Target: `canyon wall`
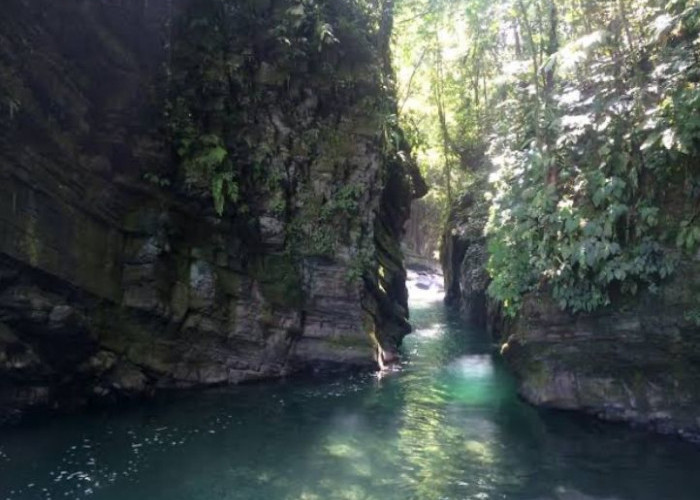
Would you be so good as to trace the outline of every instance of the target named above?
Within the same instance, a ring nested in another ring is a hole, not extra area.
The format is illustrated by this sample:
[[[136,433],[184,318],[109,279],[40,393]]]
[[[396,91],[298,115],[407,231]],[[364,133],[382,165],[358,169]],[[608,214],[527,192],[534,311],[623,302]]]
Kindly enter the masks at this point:
[[[156,389],[232,383],[309,371],[375,366],[377,357],[393,358],[402,337],[409,331],[405,275],[399,243],[412,200],[426,191],[396,124],[388,51],[391,12],[365,13],[352,2],[318,2],[316,11],[305,11],[302,1],[237,2],[116,0],[51,2],[10,0],[0,21],[0,400],[0,420],[11,419],[31,409],[63,408],[151,393]]]
[[[491,331],[496,345],[516,377],[520,394],[527,401],[538,406],[585,412],[607,420],[627,422],[667,434],[677,434],[692,440],[700,440],[700,328],[694,315],[700,301],[700,255],[684,256],[672,277],[664,281],[655,292],[643,291],[632,297],[616,297],[612,304],[596,312],[573,314],[561,310],[545,289],[527,294],[516,318],[504,318],[499,306],[485,294],[490,280],[485,268],[489,256],[483,230],[487,215],[475,200],[482,194],[477,192],[463,196],[454,206],[443,237],[442,254],[447,302],[461,311],[466,320],[480,324]]]

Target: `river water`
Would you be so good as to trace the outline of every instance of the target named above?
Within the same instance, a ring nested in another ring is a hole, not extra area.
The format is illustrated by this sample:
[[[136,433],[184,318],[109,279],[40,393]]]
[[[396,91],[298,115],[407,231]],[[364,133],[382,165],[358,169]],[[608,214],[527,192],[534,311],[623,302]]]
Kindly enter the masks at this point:
[[[466,326],[442,306],[440,289],[426,277],[418,278],[424,289],[411,286],[411,312],[415,333],[405,339],[403,369],[382,377],[369,373],[331,380],[296,380],[169,396],[118,411],[54,418],[0,431],[0,499],[210,500],[215,499],[548,499],[563,500],[618,499],[666,500],[700,498],[700,447],[671,438],[665,438],[571,414],[537,410],[517,400],[512,379],[492,353],[491,341],[485,332]]]

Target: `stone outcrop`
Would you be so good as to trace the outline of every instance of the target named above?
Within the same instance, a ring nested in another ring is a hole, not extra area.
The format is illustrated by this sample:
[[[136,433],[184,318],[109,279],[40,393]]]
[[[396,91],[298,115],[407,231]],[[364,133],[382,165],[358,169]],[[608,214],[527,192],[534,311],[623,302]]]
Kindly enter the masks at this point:
[[[446,304],[457,308],[466,320],[482,326],[487,324],[487,302],[486,290],[489,280],[486,268],[488,258],[484,231],[487,215],[485,204],[476,198],[481,194],[476,190],[464,194],[455,202],[450,212],[440,247],[440,260],[443,270]]]
[[[527,297],[520,315],[504,332],[503,354],[518,378],[520,391],[523,397],[534,404],[562,409],[581,410],[608,420],[626,421],[665,433],[674,433],[700,441],[700,329],[690,313],[697,309],[700,292],[700,255],[693,261],[684,263],[671,280],[653,294],[646,292],[635,298],[617,302],[614,306],[596,313],[573,315],[563,312],[544,294],[533,294]]]
[[[392,101],[384,54],[367,52],[354,37],[387,36],[361,30],[372,23],[339,2],[324,11],[340,42],[318,51],[335,63],[297,55],[290,67],[276,67],[270,40],[251,35],[251,46],[226,48],[247,55],[244,82],[254,97],[235,95],[265,148],[264,173],[278,183],[248,180],[241,193],[242,201],[217,214],[208,186],[187,178],[173,154],[172,133],[164,117],[180,90],[168,80],[189,68],[179,68],[178,43],[201,49],[185,28],[196,24],[188,1],[10,1],[0,22],[0,211],[0,421],[32,408],[63,408],[149,393],[157,389],[229,383],[280,376],[302,371],[375,366],[376,355],[391,357],[408,330],[405,276],[399,242],[412,199],[426,190],[413,164],[387,152],[382,114],[372,103]],[[258,33],[272,33],[290,7],[287,1],[251,2]],[[360,33],[343,32],[349,15]]]
[[[521,396],[532,404],[559,409],[582,411],[607,420],[622,421],[649,428],[659,432],[678,434],[689,439],[700,440],[700,327],[697,320],[700,307],[700,255],[685,258],[672,277],[661,285],[656,293],[646,291],[634,297],[617,297],[611,306],[594,313],[573,315],[561,310],[545,290],[527,295],[517,318],[505,320],[496,304],[487,298],[488,275],[485,271],[487,251],[483,236],[484,214],[469,193],[455,204],[443,239],[442,254],[447,302],[462,311],[466,319],[485,325],[491,332],[507,363],[515,374]]]

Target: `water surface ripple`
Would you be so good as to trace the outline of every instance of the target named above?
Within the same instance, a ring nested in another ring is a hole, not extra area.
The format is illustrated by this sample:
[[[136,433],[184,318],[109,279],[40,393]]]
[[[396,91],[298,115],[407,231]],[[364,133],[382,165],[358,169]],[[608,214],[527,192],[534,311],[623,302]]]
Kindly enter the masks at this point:
[[[427,280],[428,289],[412,288],[412,321],[416,332],[405,340],[403,370],[380,377],[368,374],[333,380],[288,381],[169,396],[128,409],[57,418],[0,431],[0,499],[208,500],[215,499],[442,499],[667,500],[700,498],[700,447],[575,415],[534,410],[517,399],[511,378],[493,354],[490,339],[483,331],[467,327],[443,308],[437,288]]]

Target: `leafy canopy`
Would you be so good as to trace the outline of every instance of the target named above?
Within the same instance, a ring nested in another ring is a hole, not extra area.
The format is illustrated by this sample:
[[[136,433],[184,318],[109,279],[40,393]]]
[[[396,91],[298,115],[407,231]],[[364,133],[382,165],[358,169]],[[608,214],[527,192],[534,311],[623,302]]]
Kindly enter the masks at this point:
[[[407,12],[396,24],[406,34],[399,34],[394,54],[404,99],[402,120],[413,127],[422,149],[418,157],[446,214],[455,195],[486,174],[490,179],[486,201],[490,210],[486,231],[489,255],[490,295],[503,303],[508,314],[516,314],[525,294],[536,289],[547,290],[561,307],[572,311],[590,311],[610,303],[615,296],[634,293],[643,288],[654,291],[673,270],[683,252],[695,252],[700,242],[700,150],[700,7],[695,1],[621,0],[606,2],[562,0],[404,0],[401,4]]]

